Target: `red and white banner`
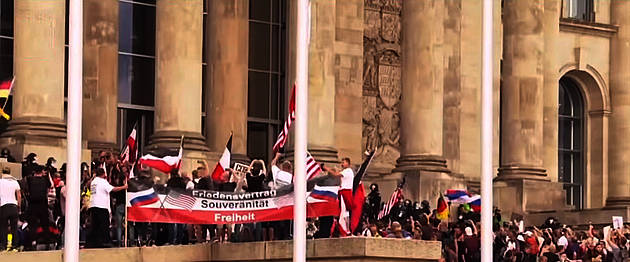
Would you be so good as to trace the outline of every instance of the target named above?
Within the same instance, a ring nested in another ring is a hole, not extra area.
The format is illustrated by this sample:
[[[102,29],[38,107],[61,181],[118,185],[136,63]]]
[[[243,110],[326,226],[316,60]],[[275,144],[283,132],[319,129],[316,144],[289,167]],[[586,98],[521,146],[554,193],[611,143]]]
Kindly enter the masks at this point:
[[[293,193],[285,190],[272,190],[250,193],[233,193],[202,190],[193,190],[191,191],[174,193],[170,192],[163,194],[150,192],[145,195],[139,193],[145,191],[128,192],[128,215],[129,221],[144,222],[198,224],[235,224],[293,219]],[[339,216],[339,203],[337,199],[324,199],[308,196],[307,201],[307,217],[332,216]],[[157,201],[144,201],[148,199],[155,199],[157,194]],[[134,201],[137,197],[138,201]]]

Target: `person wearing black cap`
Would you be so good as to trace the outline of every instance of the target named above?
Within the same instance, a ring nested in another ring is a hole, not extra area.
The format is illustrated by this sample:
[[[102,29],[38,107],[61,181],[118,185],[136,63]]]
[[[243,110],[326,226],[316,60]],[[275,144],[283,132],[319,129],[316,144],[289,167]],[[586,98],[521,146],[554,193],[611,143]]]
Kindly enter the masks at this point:
[[[37,164],[37,155],[34,153],[29,153],[25,158],[23,162],[22,163],[22,177],[28,177],[32,175],[33,175],[34,168]]]
[[[5,249],[10,250],[16,250],[17,242],[17,222],[21,200],[20,187],[16,179],[11,176],[9,167],[5,167],[2,171],[2,175],[0,178],[0,251]],[[11,245],[9,249],[7,235],[9,226],[13,237]]]
[[[33,168],[33,176],[27,177],[27,185],[29,209],[28,221],[30,229],[31,240],[37,240],[37,232],[41,233],[41,240],[45,243],[49,243],[49,234],[45,233],[49,231],[50,222],[48,208],[48,191],[52,188],[53,184],[49,176],[45,175],[44,166],[35,164]],[[26,243],[27,248],[31,248],[30,243]]]

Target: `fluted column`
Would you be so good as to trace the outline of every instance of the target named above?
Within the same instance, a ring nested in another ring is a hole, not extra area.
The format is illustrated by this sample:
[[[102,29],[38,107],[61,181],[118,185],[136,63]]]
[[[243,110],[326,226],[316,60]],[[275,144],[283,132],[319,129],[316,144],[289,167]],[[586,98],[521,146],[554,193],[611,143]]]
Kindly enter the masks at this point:
[[[557,47],[559,36],[559,24],[561,0],[544,0],[544,57],[543,61],[544,65],[543,82],[544,89],[543,93],[544,101],[543,143],[544,147],[544,167],[547,171],[548,176],[551,181],[558,181],[558,100],[559,80],[558,71],[559,69],[557,55]]]
[[[207,56],[206,115],[206,137],[211,152],[222,153],[225,146],[231,130],[234,134],[232,148],[233,158],[246,158],[247,144],[248,72],[249,26],[249,0],[213,0],[208,2],[208,8],[206,36],[207,46],[206,50]]]
[[[400,126],[401,156],[398,161],[397,170],[401,171],[408,170],[446,171],[446,161],[443,155],[443,55],[442,47],[443,41],[443,25],[442,27],[444,2],[438,0],[434,1],[403,1],[402,20],[402,90],[400,109]]]
[[[529,1],[504,1],[504,45],[502,98],[501,143],[501,161],[499,171],[499,179],[523,179],[548,180],[543,164],[543,92],[544,38],[543,34],[544,8],[542,0],[533,0]]]
[[[335,42],[336,1],[328,0],[311,0],[311,23],[309,53],[309,71],[308,82],[309,88],[308,117],[308,149],[315,159],[321,162],[338,162],[338,153],[335,144],[335,54],[334,46]]]
[[[611,78],[610,93],[612,109],[610,120],[609,170],[608,181],[608,197],[606,203],[607,206],[622,205],[630,205],[630,166],[628,162],[630,158],[630,140],[627,139],[630,135],[630,86],[627,84],[630,83],[630,1],[620,0],[613,0],[611,4],[611,16],[612,24],[619,25],[618,33],[611,40]]]
[[[100,150],[118,150],[117,137],[118,75],[119,0],[85,0],[84,5],[85,14],[84,18],[83,75],[83,102],[86,106],[83,112],[83,136],[88,142],[88,148],[96,152]]]
[[[158,0],[156,10],[156,74],[155,107],[155,132],[149,142],[148,150],[153,151],[164,148],[178,148],[181,135],[185,136],[184,145],[185,156],[192,152],[208,151],[205,139],[201,134],[202,72],[202,8],[203,0],[189,0],[185,1],[173,0]]]
[[[4,133],[1,144],[10,148],[17,159],[30,152],[46,155],[51,154],[49,148],[56,148],[60,153],[65,145],[66,129],[64,118],[64,50],[65,28],[65,0],[22,0],[14,2],[14,63],[15,85],[13,92],[13,113],[8,130]]]

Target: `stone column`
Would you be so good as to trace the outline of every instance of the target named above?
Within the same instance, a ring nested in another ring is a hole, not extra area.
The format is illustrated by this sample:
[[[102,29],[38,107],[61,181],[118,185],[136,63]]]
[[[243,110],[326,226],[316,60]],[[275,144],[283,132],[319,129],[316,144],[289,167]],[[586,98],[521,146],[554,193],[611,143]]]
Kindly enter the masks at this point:
[[[530,1],[504,1],[504,45],[502,98],[501,145],[502,149],[501,164],[499,171],[499,179],[521,179],[548,180],[543,164],[543,67],[544,63],[543,10],[543,0],[534,0]]]
[[[14,61],[15,87],[13,91],[13,116],[7,131],[2,136],[1,144],[9,148],[16,159],[20,159],[31,151],[40,155],[40,159],[53,155],[60,161],[65,161],[66,133],[66,126],[64,120],[64,50],[65,28],[65,0],[50,0],[46,1],[32,0],[22,0],[14,2]]]
[[[630,165],[627,163],[630,158],[630,140],[627,139],[630,134],[630,90],[627,85],[630,81],[630,15],[630,2],[622,0],[614,0],[611,4],[611,16],[612,24],[619,25],[619,29],[616,35],[611,40],[611,78],[610,93],[612,108],[612,112],[610,120],[610,134],[609,157],[608,196],[606,206],[625,205],[630,205]]]
[[[117,141],[117,118],[118,93],[117,76],[118,72],[119,4],[118,0],[85,0],[84,5],[84,20],[83,75],[83,102],[84,106],[83,115],[83,136],[88,142],[88,148],[95,152],[102,150],[118,150]]]
[[[554,76],[555,61],[552,54],[545,54],[554,48],[555,37],[558,33],[557,16],[553,1],[533,0],[529,1],[504,1],[503,20],[503,59],[501,95],[501,158],[499,172],[494,184],[494,201],[505,213],[566,209],[565,191],[560,183],[550,181],[545,168],[545,164],[557,167],[557,162],[542,162],[545,151],[543,143],[556,143],[550,146],[549,150],[557,150],[557,142],[548,141],[558,136],[551,134],[547,137],[543,135],[545,99],[549,99],[548,106],[553,108],[553,99],[557,108],[557,93],[558,80]],[[548,132],[552,132],[557,124],[557,114],[547,119],[549,128]],[[544,97],[549,93],[551,97]]]
[[[416,169],[434,171],[446,171],[446,161],[443,155],[443,56],[442,48],[443,40],[443,15],[444,1],[403,1],[402,18],[402,92],[400,108],[401,150],[401,156],[398,162],[397,170]]]
[[[205,139],[201,134],[202,56],[202,6],[203,0],[190,0],[186,1],[170,0],[158,0],[156,10],[156,67],[155,114],[155,132],[149,142],[148,151],[156,151],[160,149],[178,149],[180,137],[185,135],[184,146],[184,156],[188,159],[206,157],[203,153],[208,151]],[[184,163],[184,169],[192,167],[192,163]]]
[[[336,2],[329,0],[311,0],[311,24],[309,52],[309,74],[308,78],[309,92],[308,106],[309,110],[308,117],[308,149],[315,159],[321,162],[328,163],[338,162],[338,154],[335,145],[335,50],[335,40]],[[354,162],[361,160],[354,159]]]
[[[246,159],[247,141],[248,71],[249,24],[248,20],[249,10],[249,0],[214,0],[208,2],[208,9],[206,35],[207,44],[206,49],[207,56],[206,113],[206,135],[208,144],[211,151],[217,153],[216,159],[219,158],[225,147],[230,131],[234,133],[232,149],[234,159]]]
[[[544,17],[543,28],[544,32],[543,85],[544,88],[543,95],[544,118],[543,123],[543,154],[544,158],[543,165],[547,172],[548,176],[551,181],[558,181],[558,100],[559,80],[558,71],[559,69],[557,55],[557,45],[559,36],[560,0],[544,0]]]
[[[427,199],[437,199],[442,188],[464,188],[463,179],[451,176],[444,155],[443,147],[444,117],[444,28],[445,1],[440,0],[432,1],[402,1],[402,40],[401,44],[402,62],[402,92],[400,106],[400,135],[401,155],[397,162],[397,166],[394,171],[407,177],[407,191],[410,199],[418,200]]]

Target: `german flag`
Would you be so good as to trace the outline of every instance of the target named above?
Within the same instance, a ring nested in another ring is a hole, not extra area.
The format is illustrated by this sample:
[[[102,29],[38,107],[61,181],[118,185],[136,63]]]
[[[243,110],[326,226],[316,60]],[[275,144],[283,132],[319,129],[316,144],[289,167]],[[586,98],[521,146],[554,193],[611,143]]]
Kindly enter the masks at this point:
[[[5,81],[4,80],[1,84],[0,82],[0,98],[3,98],[8,99],[9,96],[14,83],[15,78],[13,78],[13,79]]]
[[[443,196],[444,195],[440,195],[437,202],[437,218],[441,220],[449,219],[448,218],[449,214],[449,210],[448,205]]]

